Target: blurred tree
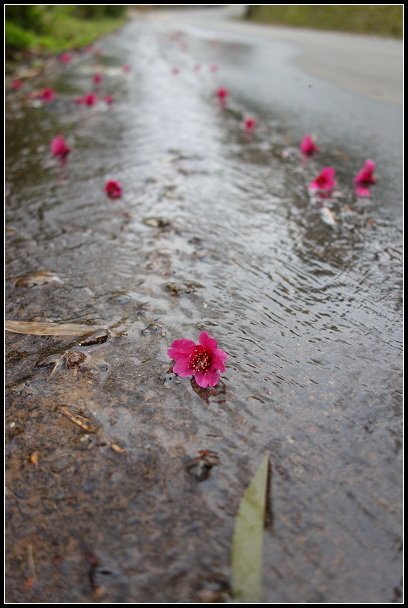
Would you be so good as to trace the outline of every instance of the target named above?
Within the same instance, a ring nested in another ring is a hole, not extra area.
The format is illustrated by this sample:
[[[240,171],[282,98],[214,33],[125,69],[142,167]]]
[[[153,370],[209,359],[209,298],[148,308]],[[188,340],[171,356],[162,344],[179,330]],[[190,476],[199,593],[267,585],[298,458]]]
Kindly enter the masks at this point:
[[[80,18],[87,19],[99,19],[105,16],[110,17],[118,17],[124,14],[127,8],[125,5],[76,5],[75,8],[75,15]]]
[[[40,6],[30,5],[5,5],[5,14],[6,22],[11,22],[22,29],[34,31],[38,33],[42,33],[44,29],[42,18],[42,11]]]

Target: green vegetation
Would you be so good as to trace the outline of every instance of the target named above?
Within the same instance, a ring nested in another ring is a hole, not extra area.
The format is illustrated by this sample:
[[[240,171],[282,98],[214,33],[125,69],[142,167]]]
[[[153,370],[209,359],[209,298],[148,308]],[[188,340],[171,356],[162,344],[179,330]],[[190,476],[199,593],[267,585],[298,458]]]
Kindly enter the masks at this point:
[[[401,5],[291,5],[287,6],[281,5],[249,6],[245,18],[258,22],[270,24],[282,25],[349,32],[402,38],[403,32],[403,9]]]
[[[99,37],[108,33],[121,25],[125,22],[127,7],[118,5],[60,5],[6,5],[6,20],[5,24],[6,42],[6,49],[8,56],[16,51],[27,50],[37,52],[45,51],[56,52],[81,47],[89,44]]]

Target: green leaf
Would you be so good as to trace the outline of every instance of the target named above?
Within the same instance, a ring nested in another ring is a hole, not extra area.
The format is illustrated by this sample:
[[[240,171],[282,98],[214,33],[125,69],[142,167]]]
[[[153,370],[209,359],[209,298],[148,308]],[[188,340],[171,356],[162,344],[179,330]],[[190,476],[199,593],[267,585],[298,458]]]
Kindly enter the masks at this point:
[[[268,483],[269,455],[265,453],[262,462],[242,498],[236,520],[232,546],[231,564],[232,570],[232,585],[233,595],[236,600],[242,602],[259,602],[261,594],[261,583],[263,556],[263,536]]]

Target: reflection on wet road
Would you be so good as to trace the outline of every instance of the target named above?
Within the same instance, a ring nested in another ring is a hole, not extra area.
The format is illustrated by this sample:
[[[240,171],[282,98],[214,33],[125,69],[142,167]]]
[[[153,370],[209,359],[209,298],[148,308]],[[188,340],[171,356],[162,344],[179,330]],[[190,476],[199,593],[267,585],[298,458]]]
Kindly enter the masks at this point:
[[[399,602],[401,570],[401,227],[380,196],[385,184],[365,204],[352,200],[352,176],[365,159],[349,149],[328,149],[304,166],[289,146],[298,146],[278,117],[257,116],[259,126],[250,138],[242,130],[243,117],[254,112],[229,83],[232,99],[225,110],[216,103],[215,89],[223,83],[223,65],[251,60],[252,47],[196,35],[174,36],[175,21],[137,20],[101,44],[106,93],[115,95],[113,106],[77,107],[72,100],[89,89],[95,61],[87,55],[54,73],[50,84],[59,92],[58,100],[44,107],[31,107],[20,92],[7,98],[8,125],[7,196],[7,319],[88,323],[121,331],[103,343],[78,347],[78,339],[7,334],[8,601],[87,602],[96,587],[106,602],[197,601],[208,592],[227,599],[231,536],[239,500],[263,452],[271,453],[273,522],[265,534],[264,600],[275,602]],[[186,378],[173,376],[165,350],[178,337],[196,338],[200,330],[208,331],[230,355],[223,387],[205,402]],[[336,226],[327,225],[309,199],[307,185],[322,166],[337,166],[340,195],[333,204]],[[220,461],[207,479],[199,483],[185,468],[185,459],[204,449],[215,451]],[[73,150],[64,176],[49,155],[48,144],[58,132],[66,137]],[[61,365],[49,379],[51,368],[43,362],[73,349],[87,355],[79,366]],[[56,274],[61,282],[23,287],[14,278],[44,269]],[[106,179],[118,179],[125,193],[119,203],[106,199],[103,189]],[[63,407],[105,433],[86,432],[61,413]],[[25,582],[31,575],[27,556],[32,550],[37,582],[28,590]],[[119,68],[125,61],[133,67],[128,75]],[[109,439],[127,452],[111,451]],[[213,62],[221,66],[215,75],[208,68]],[[39,456],[36,466],[29,459],[35,451]]]

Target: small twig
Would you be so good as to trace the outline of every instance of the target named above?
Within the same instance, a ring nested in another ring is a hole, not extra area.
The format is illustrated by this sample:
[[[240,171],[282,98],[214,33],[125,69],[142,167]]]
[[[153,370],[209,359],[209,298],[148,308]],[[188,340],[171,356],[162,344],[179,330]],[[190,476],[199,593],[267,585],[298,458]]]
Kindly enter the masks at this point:
[[[84,430],[89,433],[95,433],[99,430],[97,428],[90,425],[84,422],[83,421],[83,420],[87,420],[86,418],[72,414],[67,408],[61,408],[61,412],[72,422]]]
[[[37,578],[33,553],[32,545],[33,544],[29,543],[28,548],[28,562],[30,574],[30,578],[31,578],[35,581]]]
[[[47,380],[48,383],[57,370],[61,365],[63,360],[63,358],[67,351],[64,352],[64,353],[58,360],[55,364]]]

